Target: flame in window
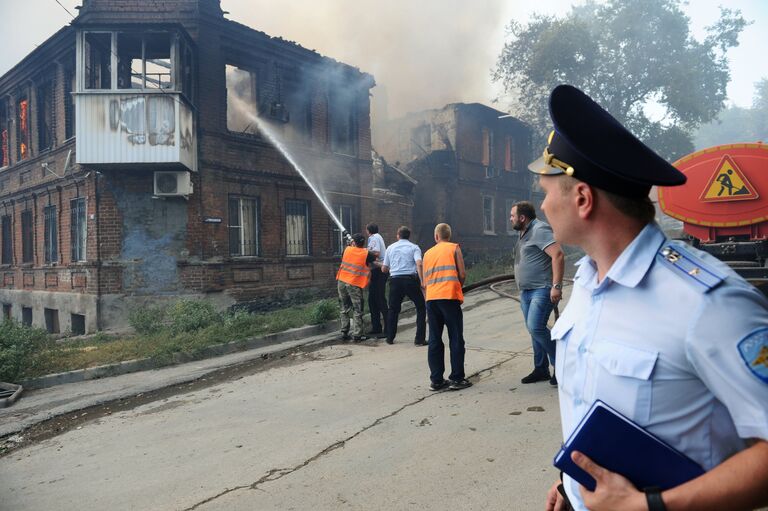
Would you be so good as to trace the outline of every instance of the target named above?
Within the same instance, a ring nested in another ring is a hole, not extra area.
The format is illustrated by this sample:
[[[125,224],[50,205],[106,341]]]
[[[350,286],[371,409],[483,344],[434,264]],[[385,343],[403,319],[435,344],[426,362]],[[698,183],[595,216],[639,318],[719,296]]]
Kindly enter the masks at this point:
[[[19,118],[20,122],[19,126],[20,136],[20,154],[22,160],[28,157],[28,148],[27,144],[28,132],[28,100],[24,99],[19,102]]]

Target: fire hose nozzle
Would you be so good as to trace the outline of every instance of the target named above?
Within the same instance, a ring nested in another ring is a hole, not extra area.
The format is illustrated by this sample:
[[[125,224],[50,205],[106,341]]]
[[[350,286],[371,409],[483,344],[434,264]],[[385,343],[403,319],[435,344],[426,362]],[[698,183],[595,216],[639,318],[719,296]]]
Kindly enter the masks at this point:
[[[353,243],[353,239],[351,234],[346,230],[342,231],[342,236],[344,239],[347,245],[352,245]]]

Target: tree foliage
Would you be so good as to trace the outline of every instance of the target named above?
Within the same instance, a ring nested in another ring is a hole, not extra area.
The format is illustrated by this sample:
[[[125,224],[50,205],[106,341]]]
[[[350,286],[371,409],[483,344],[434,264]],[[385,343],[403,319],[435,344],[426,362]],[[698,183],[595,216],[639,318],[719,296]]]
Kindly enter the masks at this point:
[[[712,146],[732,143],[761,141],[768,144],[768,78],[763,78],[755,84],[755,93],[751,108],[743,108],[736,106],[731,106],[723,110],[716,119],[701,126],[695,134],[695,145],[697,149],[701,149]]]
[[[498,59],[493,79],[501,82],[507,94],[512,98],[511,111],[533,126],[543,138],[551,127],[546,105],[549,93],[557,84],[569,83],[585,91],[634,133],[667,158],[675,158],[693,150],[690,135],[699,125],[713,119],[723,107],[730,75],[726,55],[728,49],[737,46],[740,33],[747,24],[740,11],[722,8],[717,22],[708,28],[704,41],[697,41],[690,33],[690,20],[681,9],[679,0],[609,0],[600,4],[592,2],[573,8],[563,18],[535,14],[526,25],[512,21],[508,28],[509,38]]]

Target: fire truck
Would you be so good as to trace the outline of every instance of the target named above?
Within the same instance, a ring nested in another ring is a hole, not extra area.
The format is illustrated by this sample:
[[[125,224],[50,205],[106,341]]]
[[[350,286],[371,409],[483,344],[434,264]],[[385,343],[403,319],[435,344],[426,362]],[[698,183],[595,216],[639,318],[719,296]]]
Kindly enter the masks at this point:
[[[768,144],[758,142],[720,145],[695,152],[676,161],[673,165],[687,176],[687,184],[677,187],[659,187],[658,192],[658,205],[665,214],[682,222],[687,239],[695,246],[725,261],[741,275],[768,294]]]

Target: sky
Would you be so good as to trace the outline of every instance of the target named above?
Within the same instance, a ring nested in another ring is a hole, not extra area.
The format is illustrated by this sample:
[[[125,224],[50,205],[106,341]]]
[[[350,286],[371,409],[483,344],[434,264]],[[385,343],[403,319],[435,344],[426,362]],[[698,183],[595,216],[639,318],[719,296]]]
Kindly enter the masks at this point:
[[[479,102],[489,104],[502,93],[499,84],[492,82],[491,71],[504,44],[506,27],[512,18],[524,24],[532,12],[559,15],[583,1],[551,0],[536,2],[512,0],[331,0],[220,0],[228,18],[269,34],[282,37],[373,74],[378,85],[373,92],[375,102],[385,96],[389,117],[399,116],[409,111],[440,107],[452,102]],[[751,106],[755,82],[768,75],[768,60],[764,57],[768,40],[768,2],[763,0],[691,0],[682,7],[691,19],[694,36],[702,40],[705,27],[717,20],[719,3],[741,10],[746,19],[754,21],[742,33],[739,46],[729,52],[732,80],[728,88],[728,104],[744,107]],[[75,16],[79,0],[0,0],[0,76],[6,72],[22,58],[72,19],[65,9]],[[499,102],[496,107],[504,111],[504,104]]]

